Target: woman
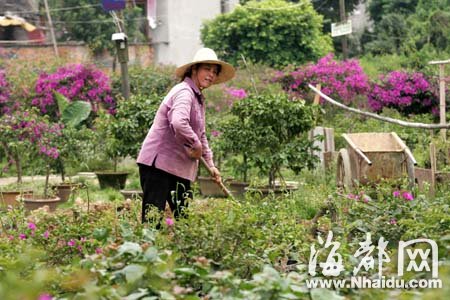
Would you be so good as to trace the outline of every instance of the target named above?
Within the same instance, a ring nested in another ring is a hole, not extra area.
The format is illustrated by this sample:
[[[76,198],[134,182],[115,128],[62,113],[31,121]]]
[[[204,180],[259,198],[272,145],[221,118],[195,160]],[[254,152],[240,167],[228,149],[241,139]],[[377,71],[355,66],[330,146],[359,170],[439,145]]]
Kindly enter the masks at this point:
[[[235,71],[231,65],[222,61],[218,60],[216,53],[212,49],[202,48],[196,53],[192,62],[181,66],[176,69],[176,75],[183,79],[180,83],[173,87],[164,99],[157,112],[153,123],[144,141],[137,159],[139,169],[141,186],[143,190],[142,223],[147,221],[146,215],[151,206],[157,207],[160,211],[164,211],[167,200],[175,217],[179,216],[187,205],[187,198],[192,199],[191,182],[195,180],[198,167],[198,160],[203,157],[213,172],[215,181],[221,182],[220,172],[215,166],[213,160],[213,154],[209,146],[205,133],[205,100],[202,91],[212,85],[224,82],[234,77]]]

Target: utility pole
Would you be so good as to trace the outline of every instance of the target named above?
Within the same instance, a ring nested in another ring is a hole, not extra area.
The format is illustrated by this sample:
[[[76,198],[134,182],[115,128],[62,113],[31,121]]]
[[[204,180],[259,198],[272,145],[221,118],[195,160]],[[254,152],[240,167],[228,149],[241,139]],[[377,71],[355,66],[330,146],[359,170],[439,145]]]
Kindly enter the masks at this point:
[[[51,17],[47,0],[44,0],[44,3],[48,21],[50,29],[51,36],[54,50],[56,57],[59,57],[59,53],[58,50],[55,36],[54,31],[53,25]]]
[[[439,104],[440,110],[440,124],[446,124],[446,105],[445,84],[445,79],[444,75],[445,66],[446,64],[450,64],[450,58],[449,60],[441,61],[433,61],[429,62],[429,64],[434,65],[439,65],[439,92],[440,106]],[[446,129],[441,129],[440,134],[441,132],[441,136],[445,141],[446,137]]]
[[[345,23],[347,20],[345,9],[345,0],[339,0],[340,18],[341,23]],[[348,58],[348,47],[347,38],[345,35],[341,37],[342,50],[343,54],[343,58],[346,59]]]

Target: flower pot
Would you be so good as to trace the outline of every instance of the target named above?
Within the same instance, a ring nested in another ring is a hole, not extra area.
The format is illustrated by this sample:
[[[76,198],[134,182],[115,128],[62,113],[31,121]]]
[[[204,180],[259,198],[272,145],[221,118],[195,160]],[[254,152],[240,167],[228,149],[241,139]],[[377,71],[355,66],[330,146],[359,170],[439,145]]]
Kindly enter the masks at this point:
[[[126,199],[142,199],[143,197],[143,191],[141,190],[120,190],[120,192],[124,197]]]
[[[17,190],[15,191],[1,191],[0,194],[0,207],[6,207],[9,205],[13,206],[18,206],[19,202],[17,201],[17,197],[23,195],[33,195],[33,191],[31,190],[25,190],[21,191]]]
[[[275,186],[273,187],[266,186],[256,187],[249,187],[245,188],[246,191],[254,193],[258,193],[262,195],[262,196],[266,196],[270,194],[274,194],[276,196],[282,195],[283,194],[290,193],[298,189],[298,184],[295,182],[286,182],[285,184],[281,184],[277,182],[275,182]]]
[[[103,172],[94,172],[97,176],[99,183],[101,189],[109,188],[118,189],[116,190],[124,189],[127,177],[129,173],[127,172],[121,172],[105,171]]]
[[[249,185],[250,184],[246,182],[242,182],[234,180],[225,180],[224,182],[227,187],[228,185],[230,192],[231,192],[233,196],[240,196],[244,195],[246,191],[245,188],[247,188]]]
[[[209,197],[226,197],[226,196],[218,184],[210,177],[205,177],[199,176],[197,179],[198,185],[199,183],[200,193],[201,195]]]
[[[75,189],[79,188],[80,185],[77,183],[62,183],[52,186],[52,188],[55,192],[56,196],[59,197],[61,202],[66,202],[70,197],[70,196]]]
[[[28,211],[32,211],[48,205],[49,211],[53,211],[56,210],[58,204],[62,203],[61,202],[59,197],[48,197],[33,195],[24,195],[23,198],[25,209]]]

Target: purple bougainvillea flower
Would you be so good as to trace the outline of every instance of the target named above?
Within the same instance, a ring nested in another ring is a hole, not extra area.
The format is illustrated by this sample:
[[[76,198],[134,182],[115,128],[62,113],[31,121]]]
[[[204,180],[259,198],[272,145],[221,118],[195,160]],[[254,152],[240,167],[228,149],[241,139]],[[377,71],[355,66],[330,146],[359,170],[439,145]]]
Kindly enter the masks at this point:
[[[49,236],[49,231],[48,230],[46,231],[42,234],[45,239],[47,239]]]
[[[34,223],[30,222],[28,224],[28,228],[32,230],[32,231],[36,230],[36,225]]]
[[[400,197],[400,191],[394,191],[393,194],[394,197]]]
[[[20,235],[19,233],[19,237],[22,241],[23,240],[27,238],[26,234],[21,233]]]
[[[75,246],[76,243],[75,240],[71,239],[68,243],[67,241],[67,245],[71,247]]]
[[[97,253],[95,254],[101,254],[103,252],[102,248],[96,248],[95,252]]]
[[[406,201],[410,201],[414,200],[414,198],[412,194],[408,192],[404,192],[403,191],[402,196]]]

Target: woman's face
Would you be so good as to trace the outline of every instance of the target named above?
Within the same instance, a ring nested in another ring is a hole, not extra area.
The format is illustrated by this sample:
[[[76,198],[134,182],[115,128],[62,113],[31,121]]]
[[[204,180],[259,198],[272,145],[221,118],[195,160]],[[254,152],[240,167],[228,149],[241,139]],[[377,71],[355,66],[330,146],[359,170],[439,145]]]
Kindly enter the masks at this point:
[[[216,80],[218,73],[219,66],[215,64],[200,64],[193,68],[192,73],[192,79],[197,86],[200,90],[207,88],[212,85],[215,80]]]

